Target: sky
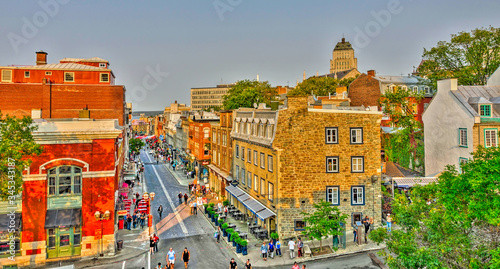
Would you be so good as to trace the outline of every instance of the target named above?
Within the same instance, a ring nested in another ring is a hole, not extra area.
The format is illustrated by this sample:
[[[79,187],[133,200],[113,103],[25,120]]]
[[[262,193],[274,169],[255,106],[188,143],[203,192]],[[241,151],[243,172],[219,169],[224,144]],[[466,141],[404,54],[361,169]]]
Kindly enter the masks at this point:
[[[304,70],[307,76],[329,73],[329,64],[334,46],[343,36],[353,45],[358,62],[358,70],[363,73],[373,68],[378,74],[395,75],[412,73],[413,66],[418,66],[424,48],[431,48],[442,40],[449,40],[451,34],[489,26],[500,27],[500,0],[473,1],[467,0],[382,0],[320,1],[276,0],[272,1],[254,0],[211,0],[155,1],[109,0],[105,1],[51,0],[26,1],[6,0],[0,13],[0,65],[35,65],[35,52],[41,50],[48,52],[48,63],[56,63],[63,58],[84,58],[99,57],[109,61],[118,85],[126,85],[127,102],[132,102],[134,111],[162,110],[176,100],[180,103],[190,104],[190,87],[210,87],[245,79],[255,79],[258,73],[261,81],[268,80],[273,86],[282,85],[294,86],[302,79]]]

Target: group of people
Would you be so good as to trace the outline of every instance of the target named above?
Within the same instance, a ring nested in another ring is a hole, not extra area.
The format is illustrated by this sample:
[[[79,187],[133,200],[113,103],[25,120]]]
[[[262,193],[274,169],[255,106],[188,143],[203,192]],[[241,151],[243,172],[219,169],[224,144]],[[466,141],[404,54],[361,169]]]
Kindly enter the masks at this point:
[[[154,234],[150,236],[150,253],[153,254],[158,252],[158,248],[159,238],[156,234]]]
[[[133,215],[127,214],[127,216],[125,219],[125,225],[126,229],[131,230],[132,228],[135,229],[139,227],[140,226],[142,230],[144,228],[147,216],[146,215],[144,212],[140,213],[137,210]]]
[[[362,220],[362,223],[365,229],[364,240],[366,245],[367,241],[367,236],[369,232],[371,224],[375,223],[374,222],[372,217],[371,219],[367,214]],[[357,231],[357,227],[355,224],[353,228],[354,240],[354,242],[357,242],[358,236]],[[390,225],[388,221],[388,229],[390,232]],[[390,214],[388,216],[390,219]]]
[[[173,248],[170,248],[166,256],[166,265],[162,266],[161,262],[159,262],[155,269],[173,269],[176,261],[177,256]],[[182,253],[182,259],[184,263],[185,268],[188,268],[188,266],[190,258],[190,253],[187,248],[186,246],[184,250]]]

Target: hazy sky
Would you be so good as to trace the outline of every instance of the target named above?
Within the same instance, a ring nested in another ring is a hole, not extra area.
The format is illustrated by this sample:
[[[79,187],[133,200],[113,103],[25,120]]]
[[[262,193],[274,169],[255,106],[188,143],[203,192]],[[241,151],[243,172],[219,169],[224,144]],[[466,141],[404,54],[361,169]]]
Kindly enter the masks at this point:
[[[272,1],[238,0],[128,1],[124,0],[106,1],[48,0],[28,1],[9,0],[3,2],[0,19],[0,65],[31,65],[35,63],[35,51],[42,50],[48,52],[48,63],[56,63],[64,57],[79,58],[100,57],[109,61],[119,84],[125,85],[128,93],[127,101],[134,104],[133,110],[160,110],[174,101],[189,103],[189,88],[212,86],[222,83],[230,83],[243,79],[254,79],[258,73],[261,80],[267,80],[273,85],[295,85],[297,79],[302,79],[304,69],[308,76],[328,73],[332,50],[342,35],[355,46],[359,72],[374,69],[380,74],[407,74],[420,62],[423,49],[434,46],[439,40],[449,40],[451,34],[480,27],[500,26],[500,1],[434,0],[305,1],[291,0]]]

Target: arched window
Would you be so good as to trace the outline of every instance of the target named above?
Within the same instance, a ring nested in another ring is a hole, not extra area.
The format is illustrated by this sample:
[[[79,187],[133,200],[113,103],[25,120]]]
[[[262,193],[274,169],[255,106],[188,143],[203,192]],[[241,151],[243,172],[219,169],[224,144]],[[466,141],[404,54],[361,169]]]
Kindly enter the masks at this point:
[[[59,166],[48,170],[48,196],[60,196],[77,194],[81,194],[81,189],[82,171],[80,167],[72,166]]]

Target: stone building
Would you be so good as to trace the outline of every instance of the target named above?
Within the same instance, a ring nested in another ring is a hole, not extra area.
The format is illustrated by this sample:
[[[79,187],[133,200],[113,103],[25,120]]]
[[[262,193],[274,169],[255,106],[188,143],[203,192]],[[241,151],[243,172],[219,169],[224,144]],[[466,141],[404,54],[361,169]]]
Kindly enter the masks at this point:
[[[228,90],[235,84],[221,84],[214,87],[191,88],[191,106],[192,110],[201,110],[206,109],[212,107],[222,107],[222,97],[227,94]]]
[[[380,179],[381,169],[380,152],[381,148],[380,129],[381,112],[361,110],[357,108],[348,108],[320,109],[308,108],[307,97],[288,97],[286,108],[274,111],[263,106],[256,109],[241,108],[234,112],[234,123],[231,135],[233,139],[233,180],[238,181],[238,186],[225,187],[230,194],[230,201],[271,232],[276,231],[282,238],[299,234],[306,224],[300,212],[312,210],[312,204],[324,199],[350,216],[347,226],[349,230],[352,221],[366,215],[373,217],[376,224],[381,221]]]
[[[354,50],[350,42],[346,42],[344,37],[341,41],[337,43],[332,53],[332,58],[330,61],[330,73],[334,74],[342,71],[346,71],[354,69],[357,69],[357,59],[354,54]]]
[[[225,190],[225,187],[230,184],[231,179],[230,175],[232,164],[232,142],[230,134],[233,124],[232,118],[233,114],[232,111],[220,111],[220,122],[211,122],[211,157],[211,164],[207,166],[209,169],[209,186],[221,195],[227,197]]]

